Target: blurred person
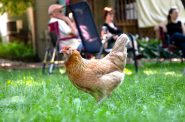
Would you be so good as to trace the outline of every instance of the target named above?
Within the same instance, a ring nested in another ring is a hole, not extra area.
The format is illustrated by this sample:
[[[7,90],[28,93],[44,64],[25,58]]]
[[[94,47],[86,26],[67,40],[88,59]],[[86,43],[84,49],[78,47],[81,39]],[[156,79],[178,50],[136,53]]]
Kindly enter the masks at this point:
[[[167,18],[168,22],[166,26],[166,30],[165,30],[170,37],[170,43],[175,45],[176,46],[181,50],[182,50],[183,56],[184,58],[185,56],[185,30],[184,23],[183,23],[180,21],[178,21],[179,13],[179,11],[175,8],[171,8],[169,11]]]
[[[116,40],[119,36],[120,35],[123,33],[114,23],[114,12],[112,8],[110,7],[105,7],[104,10],[104,23],[101,30],[101,36],[104,41],[106,39],[104,38],[109,38],[107,44],[107,48],[109,49],[113,47]],[[141,56],[138,51],[138,47],[137,42],[138,41],[134,40],[134,44],[136,51],[136,56],[137,58],[141,58]],[[132,47],[131,40],[128,45],[130,47]]]
[[[114,44],[119,35],[123,34],[122,33],[122,31],[118,28],[117,27],[114,23],[114,14],[112,8],[108,7],[105,7],[104,10],[104,17],[103,15],[104,19],[104,23],[102,27],[101,33],[101,37],[103,38],[107,38],[105,37],[107,36],[112,38],[108,39],[108,43],[107,47],[108,49],[113,47]]]
[[[183,57],[185,57],[185,30],[184,23],[182,23],[182,22],[178,20],[179,14],[179,13],[178,9],[174,7],[175,8],[170,8],[170,10],[168,12],[167,19],[167,23],[165,24],[160,24],[160,25],[155,27],[155,31],[158,31],[160,26],[161,28],[162,26],[163,31],[167,34],[169,35],[169,40],[171,45],[172,44],[179,48],[182,52],[183,53]]]
[[[171,38],[174,34],[176,34],[177,33],[183,35],[185,34],[185,29],[184,24],[180,21],[178,19],[179,15],[179,11],[175,8],[171,8],[169,11],[167,18],[168,23],[167,23],[165,31],[170,35]]]
[[[48,9],[48,13],[50,17],[49,23],[58,22],[58,23],[60,34],[59,36],[62,38],[69,37],[73,37],[69,39],[64,41],[60,41],[60,49],[65,46],[69,46],[75,49],[79,49],[81,44],[81,43],[80,39],[74,38],[78,36],[78,34],[77,30],[73,21],[71,21],[71,19],[63,14],[62,9],[63,11],[63,5],[55,4],[51,4],[53,5],[50,5]]]

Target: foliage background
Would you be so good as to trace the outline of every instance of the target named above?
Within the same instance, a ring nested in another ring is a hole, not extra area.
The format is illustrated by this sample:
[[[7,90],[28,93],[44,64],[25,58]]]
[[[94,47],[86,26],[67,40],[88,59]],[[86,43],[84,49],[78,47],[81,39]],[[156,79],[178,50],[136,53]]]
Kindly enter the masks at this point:
[[[12,15],[19,15],[23,13],[27,10],[27,8],[34,5],[35,0],[1,0],[0,3],[1,4],[0,7],[0,12],[2,15],[5,11],[6,12]]]
[[[32,45],[27,44],[27,45],[19,41],[14,40],[13,42],[9,43],[1,43],[0,41],[0,58],[8,59],[13,60],[27,61],[31,62],[29,61],[34,61],[38,58],[36,58],[36,54],[33,49],[32,46]]]

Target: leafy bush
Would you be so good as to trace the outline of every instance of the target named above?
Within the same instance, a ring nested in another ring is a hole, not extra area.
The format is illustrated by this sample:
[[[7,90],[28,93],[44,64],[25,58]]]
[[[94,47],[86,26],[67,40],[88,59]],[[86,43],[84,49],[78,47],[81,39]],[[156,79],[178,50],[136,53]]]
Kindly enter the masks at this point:
[[[159,54],[159,49],[160,41],[155,39],[148,40],[144,39],[142,39],[138,40],[138,42],[140,47],[140,51],[143,55],[145,58],[156,58]]]
[[[36,0],[15,0],[17,1],[13,0],[1,0],[2,7],[1,5],[0,10],[0,14],[2,14],[6,12],[9,14],[14,15],[20,15],[24,13],[27,9],[29,7],[34,5],[35,1]]]
[[[2,58],[14,60],[30,61],[32,61],[36,58],[36,54],[33,50],[31,46],[32,45],[25,45],[25,44],[20,42],[14,41],[15,42],[4,44],[5,43],[0,43],[0,58]]]
[[[162,48],[161,45],[160,40],[152,39],[149,40],[145,39],[142,39],[138,40],[138,42],[140,47],[140,51],[141,53],[144,57],[145,58],[158,58],[156,57],[161,58],[180,58],[182,54],[181,54],[182,52],[178,50],[174,50],[173,52],[166,48]]]

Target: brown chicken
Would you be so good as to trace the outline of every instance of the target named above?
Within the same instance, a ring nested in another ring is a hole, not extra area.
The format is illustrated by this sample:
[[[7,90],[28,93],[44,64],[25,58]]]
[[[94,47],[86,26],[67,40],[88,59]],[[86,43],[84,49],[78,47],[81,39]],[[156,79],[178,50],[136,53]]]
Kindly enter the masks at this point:
[[[66,58],[65,65],[67,74],[70,80],[73,84],[73,85],[79,89],[92,95],[98,101],[102,100],[108,96],[110,96],[113,90],[114,89],[123,81],[124,77],[123,69],[124,69],[126,62],[127,55],[127,51],[126,44],[127,44],[129,40],[126,34],[122,34],[116,41],[116,42],[111,52],[103,58],[101,59],[94,59],[88,60],[81,57],[80,53],[76,50],[69,47],[67,47],[63,48],[63,52]]]

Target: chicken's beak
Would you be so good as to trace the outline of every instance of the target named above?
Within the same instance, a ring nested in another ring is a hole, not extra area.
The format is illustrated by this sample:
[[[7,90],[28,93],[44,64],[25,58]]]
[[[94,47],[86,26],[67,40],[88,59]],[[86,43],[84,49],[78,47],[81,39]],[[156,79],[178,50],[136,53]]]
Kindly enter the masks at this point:
[[[65,58],[69,58],[71,56],[72,52],[72,48],[68,46],[66,46],[62,48],[62,52]]]
[[[70,47],[66,46],[62,48],[61,53],[66,54],[68,54],[68,51]]]
[[[67,52],[67,50],[63,49],[59,52],[66,54]]]

